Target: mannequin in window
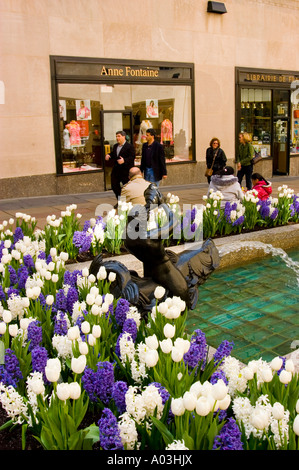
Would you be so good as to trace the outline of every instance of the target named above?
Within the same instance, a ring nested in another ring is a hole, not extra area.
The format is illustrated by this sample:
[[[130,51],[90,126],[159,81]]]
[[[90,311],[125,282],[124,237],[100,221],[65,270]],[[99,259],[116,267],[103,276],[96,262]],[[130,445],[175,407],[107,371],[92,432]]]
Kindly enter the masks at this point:
[[[80,145],[81,143],[80,131],[80,127],[79,123],[74,120],[73,119],[70,123],[65,126],[68,131],[69,131],[70,137],[70,145]]]

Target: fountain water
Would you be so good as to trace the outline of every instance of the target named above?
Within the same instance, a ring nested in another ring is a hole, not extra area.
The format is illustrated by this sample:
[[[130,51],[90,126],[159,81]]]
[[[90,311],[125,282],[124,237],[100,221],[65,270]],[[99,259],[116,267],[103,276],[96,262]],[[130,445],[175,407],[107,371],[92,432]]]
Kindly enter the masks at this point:
[[[271,254],[272,256],[276,256],[280,257],[283,262],[290,268],[294,271],[297,276],[299,276],[299,263],[293,260],[283,249],[274,247],[270,244],[257,241],[247,241],[245,242],[239,241],[232,244],[226,244],[218,248],[219,253],[221,258],[226,255],[233,252],[237,252],[243,249],[258,250],[263,250],[265,254]]]

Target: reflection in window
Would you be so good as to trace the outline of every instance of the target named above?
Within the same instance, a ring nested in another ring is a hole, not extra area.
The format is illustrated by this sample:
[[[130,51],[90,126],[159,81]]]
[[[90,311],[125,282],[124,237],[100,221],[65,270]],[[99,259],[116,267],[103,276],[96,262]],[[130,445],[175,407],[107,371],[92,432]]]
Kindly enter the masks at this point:
[[[101,123],[101,110],[108,111],[132,111],[132,126],[125,129],[128,135],[128,139],[134,144],[136,153],[136,164],[140,163],[142,145],[145,141],[145,133],[148,128],[154,128],[156,132],[156,138],[164,147],[167,163],[193,160],[192,148],[191,86],[154,85],[156,86],[143,85],[59,84],[60,137],[63,166],[63,172],[89,171],[103,168],[104,161],[102,144],[113,145],[112,139],[120,128],[105,128],[108,123]],[[100,135],[103,128],[104,136]],[[108,136],[112,136],[110,142]]]

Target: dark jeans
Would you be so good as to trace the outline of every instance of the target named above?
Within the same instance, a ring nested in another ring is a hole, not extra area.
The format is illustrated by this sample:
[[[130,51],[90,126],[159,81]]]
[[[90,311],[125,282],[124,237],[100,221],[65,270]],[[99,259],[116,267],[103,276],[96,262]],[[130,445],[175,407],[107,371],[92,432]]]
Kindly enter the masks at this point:
[[[251,164],[247,166],[241,166],[241,169],[238,171],[237,176],[238,180],[240,184],[241,185],[243,177],[245,176],[246,182],[246,186],[247,190],[251,190],[252,188],[252,183],[251,176],[253,172],[253,167]]]

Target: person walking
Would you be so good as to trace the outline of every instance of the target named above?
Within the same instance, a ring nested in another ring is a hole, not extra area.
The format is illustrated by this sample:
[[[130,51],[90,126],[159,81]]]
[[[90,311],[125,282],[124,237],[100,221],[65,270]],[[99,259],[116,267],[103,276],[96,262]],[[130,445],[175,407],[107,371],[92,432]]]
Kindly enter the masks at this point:
[[[116,137],[117,143],[113,147],[111,152],[105,156],[105,160],[112,160],[114,163],[111,174],[111,186],[114,193],[117,199],[121,196],[121,184],[124,185],[129,181],[129,170],[134,166],[135,156],[135,150],[133,145],[126,141],[126,133],[123,131],[116,132]]]
[[[210,183],[212,174],[217,172],[217,171],[221,170],[225,167],[227,160],[227,158],[224,151],[223,150],[220,146],[220,140],[215,137],[211,139],[210,144],[206,151],[206,163],[207,169],[212,169],[213,173],[210,175],[206,175],[207,177],[208,183]]]
[[[146,141],[142,147],[142,153],[140,170],[144,175],[144,179],[159,186],[161,180],[167,178],[167,173],[165,157],[164,148],[160,143],[155,140],[155,130],[151,128],[146,130]]]
[[[247,191],[252,189],[252,183],[251,178],[253,170],[253,159],[255,154],[253,145],[251,143],[251,136],[247,133],[239,133],[239,140],[240,144],[239,147],[238,156],[236,160],[238,173],[237,174],[238,181],[242,186],[242,180],[245,175]]]

